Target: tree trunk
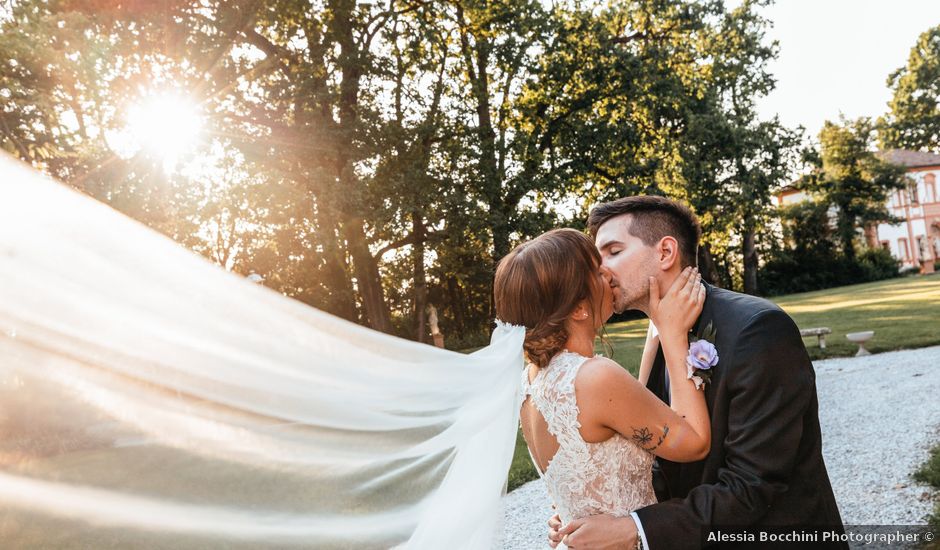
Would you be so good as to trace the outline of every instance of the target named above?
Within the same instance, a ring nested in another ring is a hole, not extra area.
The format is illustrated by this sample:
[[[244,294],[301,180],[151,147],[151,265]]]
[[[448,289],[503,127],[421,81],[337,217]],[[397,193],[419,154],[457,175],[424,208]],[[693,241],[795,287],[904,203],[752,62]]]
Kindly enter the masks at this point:
[[[390,332],[391,326],[389,308],[385,301],[376,259],[372,255],[368,247],[361,219],[356,218],[343,225],[345,235],[353,262],[358,288],[370,328],[384,332]]]
[[[461,48],[475,104],[477,119],[477,136],[480,148],[479,163],[481,174],[483,191],[489,208],[488,219],[493,238],[493,253],[492,264],[495,270],[495,265],[509,250],[509,222],[502,190],[503,176],[499,170],[496,135],[490,111],[490,102],[488,66],[492,47],[488,38],[480,33],[474,35],[474,43],[471,47],[469,40],[469,27],[465,21],[462,7],[458,3],[457,8],[458,21],[461,26]],[[490,310],[492,314],[492,298]]]
[[[491,211],[490,216],[493,235],[493,250],[494,254],[493,259],[494,267],[503,257],[509,253],[510,243],[510,226],[509,222],[510,214],[505,211],[505,205],[501,202],[496,203],[491,203]]]
[[[319,197],[317,224],[318,230],[316,234],[323,249],[324,267],[326,283],[324,286],[329,290],[329,298],[324,302],[326,311],[343,318],[354,322],[358,321],[358,316],[346,252],[341,243],[341,233],[334,215],[328,215],[334,213],[336,206]]]
[[[416,326],[416,338],[418,342],[427,342],[428,329],[426,325],[427,293],[427,288],[424,263],[425,257],[425,230],[424,219],[420,212],[412,212],[412,229],[414,237],[414,242],[412,254],[414,275],[414,314]]]
[[[704,243],[700,245],[698,252],[698,266],[704,280],[710,284],[721,287],[721,282],[716,264],[709,244]]]
[[[758,259],[758,255],[756,247],[756,230],[748,228],[745,232],[743,242],[743,264],[744,270],[743,277],[744,293],[754,295],[758,293],[757,283]]]
[[[352,0],[337,0],[334,5],[335,17],[335,30],[340,48],[338,59],[341,73],[340,90],[338,100],[339,122],[336,163],[335,167],[341,208],[337,211],[343,221],[341,225],[352,257],[359,291],[369,324],[372,328],[389,333],[391,326],[389,309],[385,301],[376,259],[370,252],[361,217],[356,211],[362,207],[360,199],[362,184],[355,175],[351,154],[356,150],[355,139],[359,125],[358,108],[358,98],[363,70],[361,56],[353,35],[353,13],[357,4]]]
[[[844,256],[850,260],[854,260],[856,256],[855,242],[856,234],[856,217],[846,214],[846,209],[844,205],[839,205],[839,212],[837,220],[837,229]]]
[[[464,312],[464,305],[462,301],[457,282],[455,278],[451,277],[447,281],[448,294],[450,299],[449,307],[453,313],[456,331],[464,335],[466,331],[466,326]]]

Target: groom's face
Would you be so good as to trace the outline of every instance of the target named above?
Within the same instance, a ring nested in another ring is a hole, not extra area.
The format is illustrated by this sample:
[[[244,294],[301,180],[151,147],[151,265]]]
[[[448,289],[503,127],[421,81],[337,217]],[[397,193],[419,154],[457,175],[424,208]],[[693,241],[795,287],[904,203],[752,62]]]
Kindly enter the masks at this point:
[[[631,214],[625,214],[610,219],[598,228],[595,243],[601,255],[602,265],[611,273],[611,286],[613,291],[614,309],[618,313],[629,309],[648,310],[649,297],[649,277],[657,275],[655,247],[645,245],[642,240],[632,235],[628,229],[635,219]]]

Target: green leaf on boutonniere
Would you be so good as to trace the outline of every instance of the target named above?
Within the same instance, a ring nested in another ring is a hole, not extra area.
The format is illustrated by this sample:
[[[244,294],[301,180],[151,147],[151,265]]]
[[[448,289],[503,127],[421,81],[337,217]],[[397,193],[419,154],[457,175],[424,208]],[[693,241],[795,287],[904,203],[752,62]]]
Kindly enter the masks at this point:
[[[706,386],[711,382],[712,373],[712,369],[702,370],[696,368],[695,376],[700,377]]]
[[[714,329],[712,321],[709,321],[704,328],[702,328],[696,333],[690,335],[690,343],[700,340],[704,340],[714,344],[716,340],[716,330]]]

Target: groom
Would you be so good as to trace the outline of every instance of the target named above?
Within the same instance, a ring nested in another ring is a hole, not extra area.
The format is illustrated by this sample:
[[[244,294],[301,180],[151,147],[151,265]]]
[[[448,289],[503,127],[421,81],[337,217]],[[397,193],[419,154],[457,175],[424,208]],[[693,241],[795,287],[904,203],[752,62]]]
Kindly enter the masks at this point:
[[[783,526],[790,532],[816,525],[840,533],[844,532],[823,459],[814,371],[796,326],[788,315],[767,300],[708,286],[704,308],[691,333],[713,342],[720,358],[704,391],[711,418],[712,444],[709,455],[702,461],[682,465],[658,458],[653,481],[659,502],[620,518],[600,514],[561,526],[557,516],[550,521],[550,541],[553,547],[563,540],[571,548],[646,548],[655,550],[692,549],[721,540],[716,531],[723,527],[747,528],[750,533]],[[587,224],[601,254],[604,266],[611,270],[616,311],[635,309],[648,313],[649,277],[653,276],[661,289],[667,289],[685,266],[695,265],[701,229],[691,210],[672,200],[653,196],[634,196],[602,204],[592,210]],[[646,387],[668,403],[670,382],[660,348]]]

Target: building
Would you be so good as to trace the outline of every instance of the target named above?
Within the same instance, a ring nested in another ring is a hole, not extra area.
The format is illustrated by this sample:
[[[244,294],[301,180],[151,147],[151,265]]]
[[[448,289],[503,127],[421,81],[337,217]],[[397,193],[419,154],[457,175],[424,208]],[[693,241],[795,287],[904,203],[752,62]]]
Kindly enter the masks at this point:
[[[879,224],[876,235],[865,234],[869,243],[876,241],[901,261],[903,267],[916,267],[931,271],[934,263],[940,260],[940,197],[937,180],[940,173],[940,155],[906,150],[890,150],[878,153],[882,159],[905,167],[910,181],[909,188],[892,193],[888,203],[889,212],[903,221],[898,224]],[[778,206],[798,203],[808,198],[806,194],[792,186],[786,186],[777,193]]]
[[[940,155],[936,154],[902,150],[891,150],[883,153],[882,158],[892,163],[904,166],[911,181],[908,189],[893,192],[889,201],[889,211],[903,221],[897,225],[882,224],[878,226],[877,237],[882,247],[887,249],[906,266],[921,267],[923,263],[929,263],[928,271],[932,271],[932,265],[940,259],[940,198],[937,181],[940,170]]]

